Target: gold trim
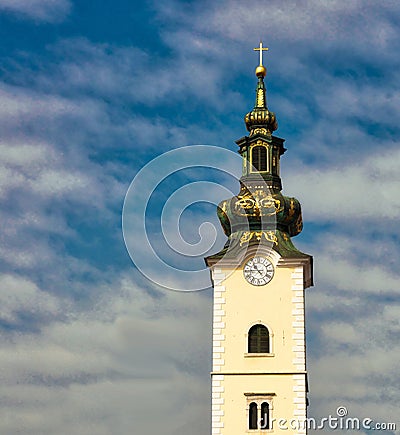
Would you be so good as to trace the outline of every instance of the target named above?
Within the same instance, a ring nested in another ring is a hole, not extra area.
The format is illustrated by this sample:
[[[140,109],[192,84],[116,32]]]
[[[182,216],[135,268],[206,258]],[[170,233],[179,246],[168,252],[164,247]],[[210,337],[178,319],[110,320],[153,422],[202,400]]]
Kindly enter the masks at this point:
[[[250,145],[249,149],[250,157],[250,173],[263,173],[270,172],[270,146],[263,141],[259,139],[255,144]],[[265,148],[266,150],[266,157],[267,155],[266,162],[266,170],[264,171],[259,171],[257,170],[253,171],[254,166],[253,163],[253,148],[258,147],[256,146],[261,146]]]
[[[250,137],[254,135],[260,133],[258,134],[262,134],[267,135],[267,131],[268,132],[266,128],[262,128],[259,127],[251,129],[251,131],[249,135]]]
[[[238,200],[234,204],[234,213],[241,216],[272,216],[280,212],[284,209],[284,205],[280,199],[274,198],[271,194],[267,194],[263,189],[258,189],[251,193],[248,191],[243,194],[238,196]]]
[[[243,244],[247,243],[254,238],[259,242],[261,241],[263,235],[268,242],[270,242],[274,244],[274,245],[278,245],[278,240],[276,235],[274,231],[245,231],[241,237],[240,240],[240,247],[244,246],[243,245]]]

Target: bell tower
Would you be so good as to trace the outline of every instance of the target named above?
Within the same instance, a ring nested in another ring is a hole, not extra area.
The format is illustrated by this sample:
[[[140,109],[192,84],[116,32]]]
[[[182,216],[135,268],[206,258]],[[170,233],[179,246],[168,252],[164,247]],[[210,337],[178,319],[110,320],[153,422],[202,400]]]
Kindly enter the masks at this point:
[[[205,259],[207,265],[210,269],[214,289],[213,302],[212,395],[212,435],[233,435],[275,433],[290,435],[307,433],[303,423],[306,417],[307,401],[307,380],[305,344],[305,289],[312,285],[312,257],[299,251],[293,244],[291,239],[302,231],[302,220],[300,203],[294,198],[281,195],[282,185],[280,175],[280,158],[285,153],[284,140],[272,134],[278,128],[275,114],[268,110],[265,83],[266,70],[262,62],[263,47],[260,42],[260,64],[256,69],[257,83],[254,109],[245,115],[245,123],[249,134],[236,141],[243,160],[242,176],[238,195],[223,201],[218,206],[217,213],[228,240],[220,252]]]

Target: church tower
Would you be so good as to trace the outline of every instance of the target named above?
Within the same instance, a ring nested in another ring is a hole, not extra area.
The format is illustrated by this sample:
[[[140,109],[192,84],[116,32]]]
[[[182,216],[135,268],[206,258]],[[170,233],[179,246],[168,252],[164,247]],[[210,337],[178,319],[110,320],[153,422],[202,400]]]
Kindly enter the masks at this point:
[[[280,175],[280,158],[285,153],[284,140],[272,134],[278,128],[275,114],[268,110],[265,83],[266,69],[262,63],[262,43],[260,43],[260,64],[256,69],[257,82],[255,107],[245,116],[245,124],[249,134],[236,141],[243,161],[243,170],[239,195],[220,202],[217,213],[228,240],[222,251],[205,259],[207,265],[210,269],[214,289],[213,303],[212,402],[212,435],[231,435],[275,433],[290,435],[307,433],[303,423],[306,417],[307,401],[307,379],[305,345],[305,315],[304,290],[312,284],[312,257],[299,251],[290,240],[302,231],[302,221],[300,204],[295,198],[283,196]]]

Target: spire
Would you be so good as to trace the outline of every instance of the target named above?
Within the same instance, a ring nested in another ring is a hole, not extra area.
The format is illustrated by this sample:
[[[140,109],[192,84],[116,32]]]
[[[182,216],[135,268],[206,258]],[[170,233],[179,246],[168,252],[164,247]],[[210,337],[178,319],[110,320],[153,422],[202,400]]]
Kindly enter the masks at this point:
[[[268,136],[271,136],[273,131],[277,130],[278,126],[276,118],[274,113],[269,111],[267,106],[266,91],[264,81],[267,71],[263,63],[262,52],[268,50],[268,48],[263,46],[261,40],[259,48],[254,48],[255,51],[259,51],[260,55],[259,62],[260,62],[255,71],[256,76],[258,77],[258,81],[256,89],[256,98],[255,105],[252,111],[246,114],[245,119],[246,128],[250,132],[250,136],[256,133],[262,133]]]
[[[268,110],[264,80],[266,73],[266,69],[262,62],[262,53],[266,50],[260,41],[260,47],[253,50],[260,51],[260,62],[255,71],[258,81],[256,89],[256,99],[254,107],[244,118],[249,135],[238,139],[236,143],[239,147],[239,153],[242,157],[242,176],[240,180],[240,192],[235,196],[220,202],[217,213],[228,240],[223,250],[216,254],[206,258],[207,265],[213,264],[223,258],[227,260],[238,258],[240,251],[252,245],[262,245],[274,250],[284,258],[310,258],[301,252],[293,244],[290,238],[299,234],[302,230],[302,224],[301,205],[297,199],[285,196],[281,193],[282,185],[280,174],[280,159],[286,150],[284,146],[284,139],[272,135],[277,128],[277,121],[274,113]]]

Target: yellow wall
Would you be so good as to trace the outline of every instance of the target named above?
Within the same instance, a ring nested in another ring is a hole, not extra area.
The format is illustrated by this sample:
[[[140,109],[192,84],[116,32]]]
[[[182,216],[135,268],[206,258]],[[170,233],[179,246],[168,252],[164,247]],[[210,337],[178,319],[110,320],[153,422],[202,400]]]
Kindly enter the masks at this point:
[[[224,388],[225,390],[225,408],[224,406],[225,415],[223,419],[224,425],[223,433],[231,435],[244,434],[248,429],[248,413],[247,415],[248,403],[252,400],[245,396],[243,390],[248,393],[253,392],[267,393],[276,392],[277,395],[273,397],[271,413],[271,419],[274,433],[294,433],[289,430],[283,429],[279,430],[279,423],[272,421],[273,417],[278,420],[284,418],[289,421],[294,416],[293,392],[292,385],[293,381],[291,376],[259,376],[255,377],[251,376],[244,377],[236,376],[225,376]],[[248,431],[253,432],[257,433],[257,431]]]
[[[263,286],[253,286],[244,279],[242,270],[237,270],[227,277],[224,283],[226,288],[225,297],[225,322],[227,326],[225,336],[225,362],[224,371],[251,371],[274,372],[291,371],[296,370],[292,363],[293,357],[292,348],[295,344],[292,337],[292,278],[293,268],[277,268],[274,277],[271,282]],[[257,323],[261,323],[267,326],[271,335],[271,345],[273,357],[243,357],[247,350],[247,333],[250,327]]]
[[[212,434],[240,435],[246,433],[266,433],[266,431],[248,430],[248,406],[253,397],[264,399],[272,405],[270,419],[284,419],[288,421],[285,428],[279,429],[278,422],[274,422],[272,433],[284,433],[290,435],[307,433],[306,431],[292,429],[289,423],[293,418],[303,420],[306,416],[306,388],[303,267],[299,264],[290,266],[280,266],[276,258],[270,260],[276,263],[274,278],[265,286],[253,286],[244,279],[242,269],[233,270],[219,266],[213,269],[214,292],[213,354],[212,397]],[[267,326],[270,332],[271,353],[267,355],[247,354],[247,333],[251,326],[260,322]]]

